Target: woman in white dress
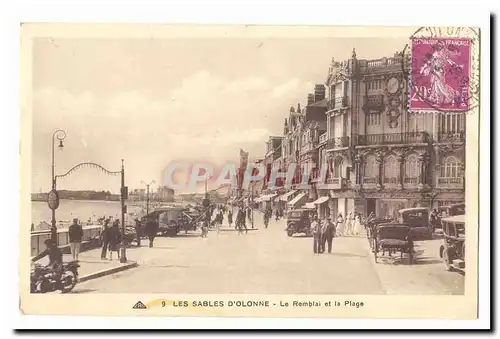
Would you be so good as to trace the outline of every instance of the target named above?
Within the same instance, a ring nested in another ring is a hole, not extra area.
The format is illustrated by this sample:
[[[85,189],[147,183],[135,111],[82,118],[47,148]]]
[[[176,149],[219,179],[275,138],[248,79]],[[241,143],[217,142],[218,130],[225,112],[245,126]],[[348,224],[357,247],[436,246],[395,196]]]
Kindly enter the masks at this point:
[[[346,225],[343,232],[343,235],[350,235],[352,234],[352,230],[353,222],[352,212],[349,212],[349,213],[347,216],[345,221]]]
[[[337,216],[335,231],[336,229],[336,235],[338,236],[342,236],[344,233],[344,221],[343,217],[341,213],[339,213],[338,218]]]
[[[361,226],[361,218],[359,214],[358,213],[355,217],[353,229],[353,233],[354,235],[358,235],[361,234],[362,231]]]

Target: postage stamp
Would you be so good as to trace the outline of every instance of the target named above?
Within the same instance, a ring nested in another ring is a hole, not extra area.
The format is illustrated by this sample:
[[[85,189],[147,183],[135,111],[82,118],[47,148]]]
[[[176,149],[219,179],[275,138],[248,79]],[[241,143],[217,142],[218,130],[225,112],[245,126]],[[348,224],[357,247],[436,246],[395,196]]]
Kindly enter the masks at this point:
[[[413,38],[411,42],[411,76],[409,109],[428,110],[467,111],[470,107],[470,91],[469,84],[470,72],[471,40],[467,38],[446,38]]]

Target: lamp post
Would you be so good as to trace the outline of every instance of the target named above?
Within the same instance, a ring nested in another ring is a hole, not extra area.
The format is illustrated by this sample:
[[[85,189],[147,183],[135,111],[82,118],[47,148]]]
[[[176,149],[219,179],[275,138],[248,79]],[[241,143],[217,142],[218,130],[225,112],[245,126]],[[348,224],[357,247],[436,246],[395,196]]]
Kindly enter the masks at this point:
[[[121,193],[120,197],[121,205],[121,217],[122,235],[120,251],[120,263],[126,263],[127,261],[126,253],[125,230],[125,214],[126,210],[125,201],[128,197],[128,190],[125,185],[124,172],[124,161],[125,160],[121,159],[122,164],[121,167]]]
[[[51,174],[52,187],[50,192],[48,196],[48,205],[52,212],[51,227],[51,240],[57,244],[57,231],[55,210],[59,207],[59,198],[57,193],[57,189],[55,170],[55,147],[56,137],[59,142],[58,146],[61,150],[64,146],[63,141],[66,137],[66,132],[61,129],[57,129],[52,136],[52,176]]]
[[[148,184],[141,180],[141,184],[145,185],[147,189],[146,198],[146,215],[150,214],[149,213],[149,199],[150,185],[154,184],[155,182],[154,180],[152,181]]]

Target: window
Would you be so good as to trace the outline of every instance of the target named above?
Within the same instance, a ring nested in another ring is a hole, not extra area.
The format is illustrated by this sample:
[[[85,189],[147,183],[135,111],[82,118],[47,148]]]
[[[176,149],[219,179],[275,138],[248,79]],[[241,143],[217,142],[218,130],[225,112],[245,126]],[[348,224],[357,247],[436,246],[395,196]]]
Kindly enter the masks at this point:
[[[337,157],[334,162],[334,173],[333,173],[335,178],[339,178],[342,177],[343,157]]]
[[[364,177],[378,177],[379,175],[379,166],[374,155],[370,155],[366,157],[364,172]]]
[[[423,114],[409,113],[409,122],[408,120],[409,131],[414,133],[419,132],[424,130],[424,116]]]
[[[397,179],[399,176],[399,164],[395,156],[394,155],[390,155],[385,159],[384,164],[384,183],[396,184],[397,183]]]
[[[369,126],[377,126],[381,124],[381,115],[380,113],[376,113],[374,114],[369,114],[367,115],[368,123]]]
[[[465,116],[462,114],[441,114],[440,117],[439,127],[440,133],[454,133],[461,132],[465,130]]]
[[[418,178],[420,174],[420,168],[417,156],[414,154],[412,154],[406,158],[405,165],[405,183],[412,184],[417,184],[418,182]]]
[[[462,168],[461,170],[462,165],[460,161],[456,158],[453,156],[449,156],[445,158],[443,167],[442,165],[441,167],[441,171],[440,175],[441,177],[450,178],[457,178],[462,176]]]

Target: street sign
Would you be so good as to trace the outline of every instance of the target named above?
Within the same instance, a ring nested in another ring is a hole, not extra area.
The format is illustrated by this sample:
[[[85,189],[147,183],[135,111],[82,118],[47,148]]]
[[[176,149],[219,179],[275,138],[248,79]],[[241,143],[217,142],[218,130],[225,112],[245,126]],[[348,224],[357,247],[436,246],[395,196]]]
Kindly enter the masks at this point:
[[[53,210],[56,210],[59,206],[59,199],[57,191],[53,189],[53,190],[50,191],[48,195],[48,200],[47,200],[49,208]]]

